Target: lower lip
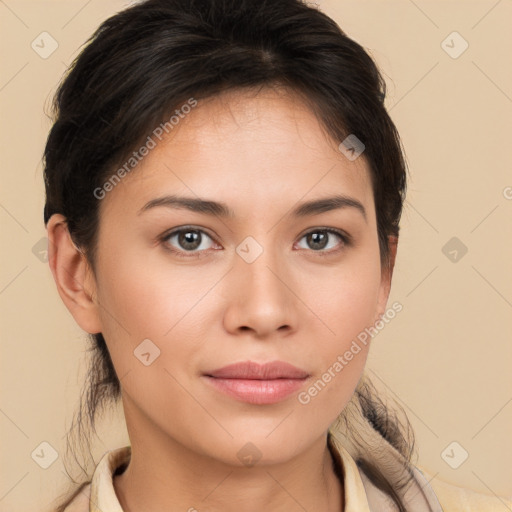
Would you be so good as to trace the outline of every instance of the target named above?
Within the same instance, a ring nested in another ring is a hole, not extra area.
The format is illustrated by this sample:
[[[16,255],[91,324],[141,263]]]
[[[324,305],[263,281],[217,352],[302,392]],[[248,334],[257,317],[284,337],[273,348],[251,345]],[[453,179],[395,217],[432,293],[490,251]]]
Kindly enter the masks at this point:
[[[296,392],[301,388],[307,379],[278,379],[266,380],[214,378],[215,377],[205,376],[208,382],[219,391],[245,402],[253,404],[270,404],[279,402]]]

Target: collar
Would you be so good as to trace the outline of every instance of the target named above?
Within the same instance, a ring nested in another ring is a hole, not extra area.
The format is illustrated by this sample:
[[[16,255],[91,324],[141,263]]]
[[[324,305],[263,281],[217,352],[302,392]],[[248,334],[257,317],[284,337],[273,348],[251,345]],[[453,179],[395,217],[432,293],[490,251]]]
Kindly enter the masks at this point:
[[[356,463],[354,459],[344,446],[339,443],[328,445],[333,457],[334,466],[339,478],[343,482],[345,507],[341,512],[396,512],[398,509],[388,496],[373,483]],[[123,512],[115,491],[113,483],[114,476],[125,468],[131,458],[131,446],[127,446],[108,451],[104,454],[95,469],[89,488],[90,495],[89,504],[89,512]],[[443,512],[441,507],[433,491],[425,477],[418,469],[413,467],[415,481],[405,494],[406,501],[411,510],[429,512]]]
[[[117,469],[119,473],[131,459],[131,446],[125,446],[105,453],[97,465],[92,478],[90,489],[90,505],[89,512],[123,512],[113,485],[113,479]],[[369,507],[363,482],[355,462],[348,452],[343,447],[338,446],[339,457],[337,461],[340,465],[344,485],[345,507],[344,512],[372,512]]]

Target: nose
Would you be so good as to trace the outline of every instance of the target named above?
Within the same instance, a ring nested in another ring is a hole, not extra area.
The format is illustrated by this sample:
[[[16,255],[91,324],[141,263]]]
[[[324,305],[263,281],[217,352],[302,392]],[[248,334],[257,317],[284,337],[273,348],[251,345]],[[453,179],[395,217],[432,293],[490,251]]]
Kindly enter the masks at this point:
[[[232,269],[226,277],[226,281],[228,300],[224,315],[224,328],[235,335],[249,331],[259,339],[264,339],[274,335],[287,335],[297,329],[300,302],[294,293],[294,286],[290,270],[283,260],[278,261],[277,255],[273,254],[270,250],[264,250],[256,260],[249,263],[237,254]]]

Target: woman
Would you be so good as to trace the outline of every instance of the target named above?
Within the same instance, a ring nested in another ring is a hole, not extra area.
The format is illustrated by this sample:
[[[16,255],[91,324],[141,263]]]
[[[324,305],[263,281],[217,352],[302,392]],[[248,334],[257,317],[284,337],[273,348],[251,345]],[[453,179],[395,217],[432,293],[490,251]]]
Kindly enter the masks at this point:
[[[56,509],[68,512],[102,511],[219,510],[432,511],[469,510],[469,490],[459,499],[451,486],[430,487],[429,477],[411,463],[412,436],[379,399],[363,371],[372,338],[365,334],[398,314],[400,303],[388,304],[406,182],[406,168],[399,137],[384,107],[385,84],[372,59],[327,16],[298,0],[273,2],[229,0],[147,0],[104,21],[75,62],[55,97],[56,118],[45,148],[46,205],[44,215],[49,241],[49,261],[61,298],[81,328],[90,333],[95,348],[87,406],[92,418],[106,400],[122,400],[131,445],[105,453],[92,476]]]

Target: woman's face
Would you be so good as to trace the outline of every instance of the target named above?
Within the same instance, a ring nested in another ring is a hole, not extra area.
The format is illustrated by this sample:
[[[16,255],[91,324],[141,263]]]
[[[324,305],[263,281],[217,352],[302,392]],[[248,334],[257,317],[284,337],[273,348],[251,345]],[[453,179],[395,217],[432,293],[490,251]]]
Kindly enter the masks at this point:
[[[123,402],[132,445],[148,443],[156,436],[198,453],[232,464],[243,464],[245,454],[260,459],[260,463],[288,460],[322,437],[350,399],[363,371],[369,346],[358,341],[358,352],[352,342],[385,311],[390,275],[381,272],[375,210],[369,172],[363,156],[350,161],[324,133],[316,117],[298,99],[266,89],[257,95],[234,92],[200,103],[175,126],[146,156],[101,201],[96,275],[92,282],[96,314],[123,389]],[[244,375],[215,373],[224,366],[251,361],[258,364],[280,361],[297,367],[308,377],[292,376],[278,369],[276,374]],[[303,204],[337,195],[351,200],[335,207],[304,208]],[[210,202],[200,208],[188,208],[171,202],[170,197]],[[216,203],[222,203],[233,215],[223,215]],[[352,348],[352,358],[343,357]]]

